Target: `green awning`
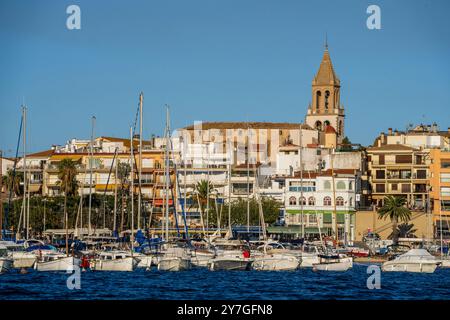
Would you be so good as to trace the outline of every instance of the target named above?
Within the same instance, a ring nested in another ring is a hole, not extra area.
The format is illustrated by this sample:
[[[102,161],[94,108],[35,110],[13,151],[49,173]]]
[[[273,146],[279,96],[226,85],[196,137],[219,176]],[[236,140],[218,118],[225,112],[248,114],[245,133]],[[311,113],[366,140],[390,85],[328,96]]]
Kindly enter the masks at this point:
[[[301,226],[296,225],[294,226],[286,226],[288,227],[277,226],[267,227],[267,232],[273,234],[301,234],[302,230]],[[306,234],[313,233],[319,233],[319,229],[315,227],[305,227],[304,229]]]

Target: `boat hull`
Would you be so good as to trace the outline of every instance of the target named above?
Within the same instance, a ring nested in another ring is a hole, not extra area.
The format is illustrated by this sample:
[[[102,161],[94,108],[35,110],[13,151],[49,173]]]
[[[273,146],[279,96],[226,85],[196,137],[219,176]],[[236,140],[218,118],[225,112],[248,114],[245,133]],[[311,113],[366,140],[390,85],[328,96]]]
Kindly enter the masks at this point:
[[[139,261],[136,267],[139,268],[149,268],[152,266],[153,256],[149,255],[142,255],[137,257]]]
[[[247,259],[231,258],[215,258],[217,259],[213,259],[208,262],[208,269],[211,271],[229,270],[233,270],[246,271],[251,269],[252,260]]]
[[[80,264],[80,259],[72,257],[62,257],[64,258],[59,258],[55,260],[42,262],[37,261],[34,266],[35,270],[40,271],[69,271],[74,269],[74,266],[79,266]]]
[[[91,269],[97,271],[108,271],[129,272],[134,271],[138,263],[136,259],[132,257],[125,257],[125,258],[109,260],[93,260],[91,263]]]
[[[12,256],[13,262],[13,267],[16,268],[32,268],[34,265],[37,259],[35,254],[26,252],[13,252]]]
[[[441,265],[439,265],[443,268],[450,268],[450,259],[443,259],[442,261],[441,259]]]
[[[386,261],[382,266],[382,271],[389,272],[406,272],[429,273],[434,273],[439,263],[437,262],[432,262],[410,263],[404,262]]]
[[[252,264],[252,269],[260,271],[293,271],[298,269],[300,264],[299,260],[294,257],[271,257],[267,257],[255,258]]]
[[[161,258],[158,264],[158,270],[163,271],[182,271],[186,270],[191,269],[191,263],[190,259],[188,259],[177,257],[168,257],[164,258]]]
[[[13,260],[8,258],[0,258],[0,273],[7,272],[11,269],[13,268]]]
[[[301,258],[301,262],[300,267],[303,268],[311,268],[315,265],[313,264],[318,264],[320,261],[319,257],[316,255],[305,255],[307,256],[302,255]]]
[[[203,268],[208,267],[208,262],[216,256],[212,253],[200,253],[196,252],[194,256],[191,257],[191,262],[193,267],[198,267]]]
[[[350,262],[346,261],[341,261],[343,262],[329,263],[322,263],[314,264],[313,266],[313,270],[318,271],[337,271],[344,272],[351,268],[352,266]]]

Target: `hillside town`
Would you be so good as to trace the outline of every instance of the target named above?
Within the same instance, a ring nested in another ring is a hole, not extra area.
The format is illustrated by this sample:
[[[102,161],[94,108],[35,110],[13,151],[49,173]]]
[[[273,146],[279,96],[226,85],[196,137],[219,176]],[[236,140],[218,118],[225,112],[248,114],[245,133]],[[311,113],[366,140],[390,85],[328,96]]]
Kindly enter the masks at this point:
[[[77,224],[85,234],[122,232],[132,226],[123,224],[123,215],[134,209],[137,213],[132,223],[135,229],[159,229],[166,223],[164,212],[169,211],[170,227],[197,229],[212,233],[221,227],[218,213],[226,217],[225,204],[236,201],[248,202],[255,198],[272,199],[279,205],[275,220],[265,224],[268,234],[275,239],[316,239],[335,236],[343,243],[357,243],[375,235],[382,240],[391,237],[393,220],[382,218],[377,211],[383,207],[387,195],[404,198],[406,207],[412,212],[409,221],[397,221],[414,231],[400,236],[417,240],[450,239],[450,127],[444,130],[435,124],[414,124],[403,130],[380,127],[380,134],[367,146],[351,143],[358,137],[347,137],[344,128],[352,123],[345,123],[346,109],[340,99],[341,82],[336,73],[326,45],[319,68],[312,81],[310,104],[305,106],[305,119],[303,123],[245,122],[200,122],[168,132],[160,136],[142,137],[136,127],[129,137],[93,136],[89,139],[72,138],[63,145],[52,145],[46,150],[34,153],[23,152],[16,158],[1,157],[2,187],[1,191],[3,235],[14,234],[26,238],[28,232],[56,234],[62,227],[42,225],[36,228],[27,216],[30,200],[40,198],[48,202],[63,195],[59,165],[68,158],[75,164],[76,194],[82,199],[78,207]],[[107,196],[115,199],[114,204],[102,209],[102,205],[94,209],[91,199],[96,197]],[[244,206],[241,227],[250,234],[250,206]],[[206,204],[197,203],[199,188],[205,181],[207,190]],[[103,217],[92,222],[91,215],[93,210],[102,211]],[[137,201],[131,210],[129,196]],[[21,206],[17,207],[7,206],[17,200]],[[16,183],[13,175],[21,178]],[[165,181],[168,172],[171,181]],[[108,217],[114,213],[114,222]],[[19,223],[11,217],[20,217]],[[46,212],[41,206],[39,212]]]

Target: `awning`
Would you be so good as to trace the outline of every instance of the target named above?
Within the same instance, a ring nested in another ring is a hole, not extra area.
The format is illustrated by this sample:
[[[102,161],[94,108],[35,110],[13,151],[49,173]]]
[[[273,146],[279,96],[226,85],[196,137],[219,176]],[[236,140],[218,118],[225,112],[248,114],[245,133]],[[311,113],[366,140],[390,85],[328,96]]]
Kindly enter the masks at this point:
[[[83,157],[82,155],[70,154],[57,154],[52,156],[51,155],[50,161],[54,161],[52,160],[58,161],[56,160],[70,159],[73,161],[80,161]]]
[[[289,226],[285,227],[279,226],[267,227],[267,232],[273,234],[301,234],[302,230],[301,226]],[[319,229],[315,227],[305,227],[304,230],[306,234],[319,233]]]
[[[97,184],[95,187],[96,190],[114,190],[115,188],[114,184],[107,184],[109,185],[103,184]]]

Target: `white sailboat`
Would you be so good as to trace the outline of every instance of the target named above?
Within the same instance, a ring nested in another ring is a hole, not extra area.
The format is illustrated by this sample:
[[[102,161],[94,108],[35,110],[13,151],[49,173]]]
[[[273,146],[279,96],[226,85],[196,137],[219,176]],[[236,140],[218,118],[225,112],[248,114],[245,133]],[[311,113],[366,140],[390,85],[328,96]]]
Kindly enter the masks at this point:
[[[386,272],[412,272],[429,273],[433,273],[436,269],[441,263],[441,261],[435,257],[430,254],[427,250],[423,249],[412,249],[407,252],[397,257],[392,260],[384,262],[382,266],[382,270]]]
[[[157,266],[159,271],[183,271],[191,268],[191,258],[186,247],[177,245],[176,243],[169,243],[169,205],[170,175],[170,129],[169,106],[166,106],[166,124],[164,137],[166,141],[165,146],[164,173],[165,171],[165,195],[164,193],[165,203],[164,207],[165,211],[165,239],[166,243],[164,246],[163,254],[159,259]]]
[[[74,270],[74,267],[80,265],[80,259],[60,253],[48,253],[50,254],[43,255],[35,262],[34,269],[38,271],[63,271]]]
[[[336,212],[336,196],[335,185],[333,160],[333,156],[334,148],[331,155],[331,176],[332,180],[333,202],[334,231],[334,235],[336,247],[335,250],[329,250],[328,248],[324,248],[325,253],[318,255],[319,261],[318,263],[313,263],[313,271],[346,271],[353,267],[353,258],[335,251],[337,248],[339,242],[337,221]],[[321,235],[320,224],[319,224],[319,232]],[[322,238],[321,236],[321,244],[322,242]]]
[[[90,266],[91,270],[100,271],[119,271],[128,272],[134,271],[137,266],[139,261],[137,257],[133,256],[127,251],[105,251],[100,253],[98,257],[90,262]]]

